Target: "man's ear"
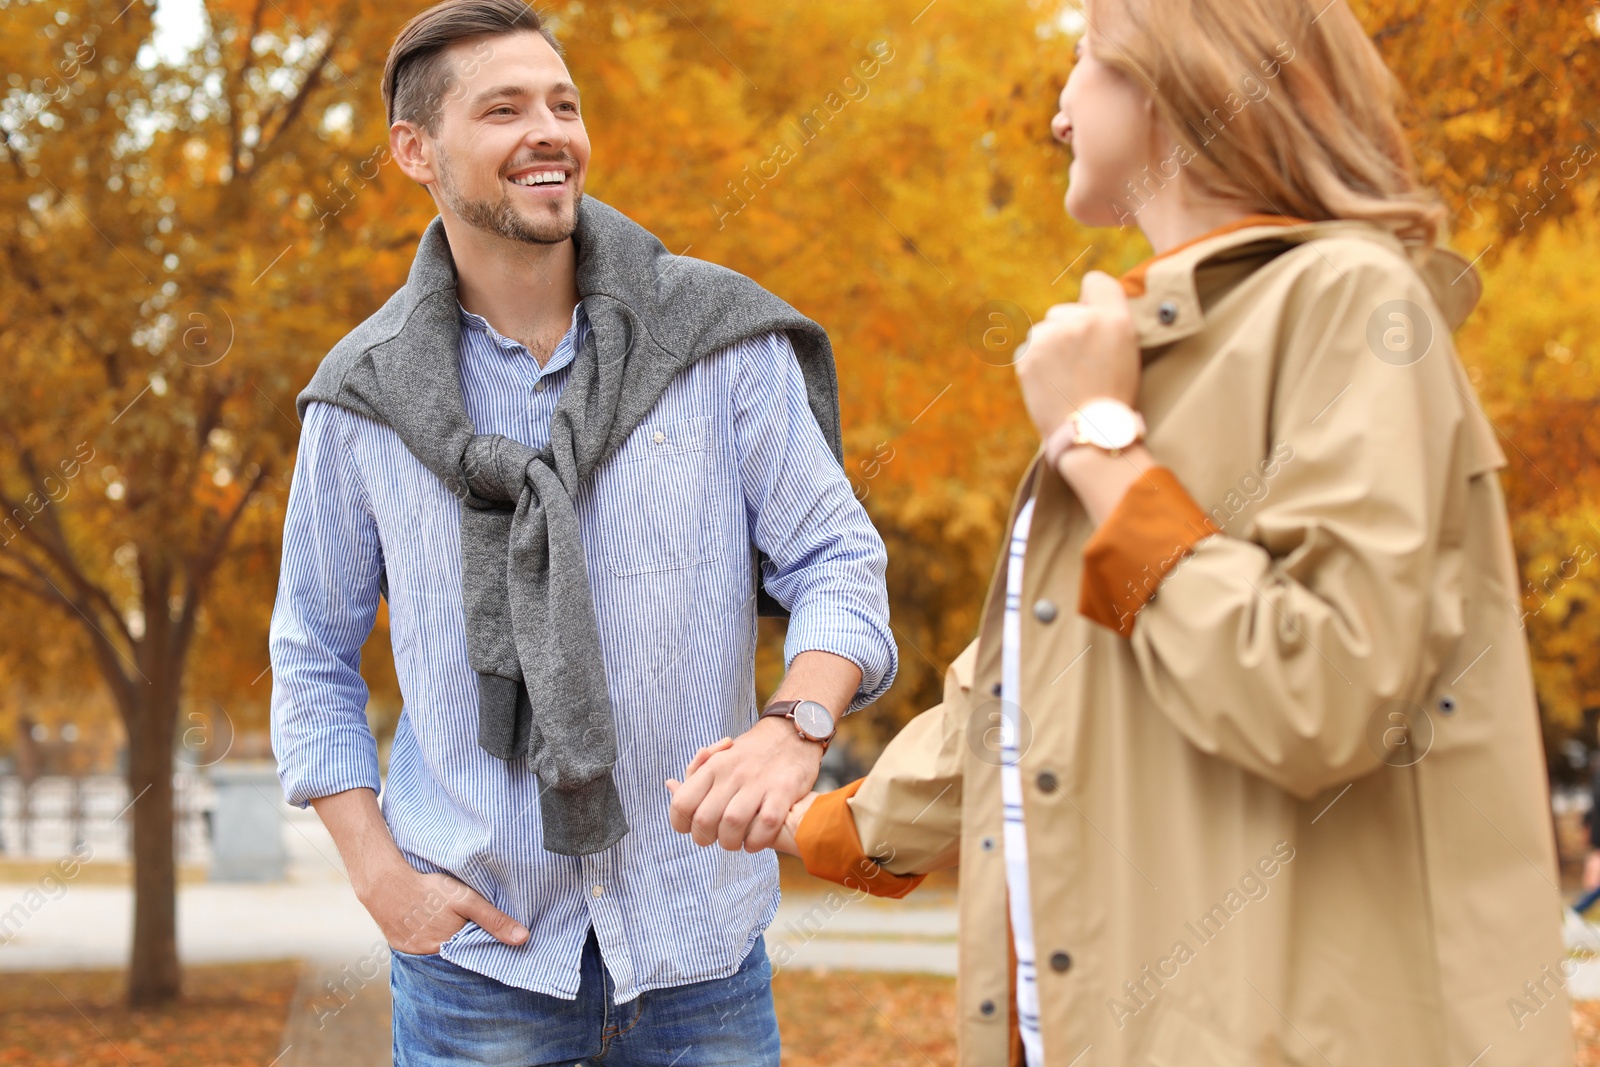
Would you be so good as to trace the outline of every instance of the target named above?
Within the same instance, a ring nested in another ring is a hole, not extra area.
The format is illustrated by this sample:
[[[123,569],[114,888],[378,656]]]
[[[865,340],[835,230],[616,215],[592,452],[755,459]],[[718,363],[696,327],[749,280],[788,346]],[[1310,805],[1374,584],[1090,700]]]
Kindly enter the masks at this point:
[[[417,124],[400,119],[391,125],[389,135],[391,156],[406,176],[421,185],[429,186],[437,179],[434,169],[433,149],[425,134]]]

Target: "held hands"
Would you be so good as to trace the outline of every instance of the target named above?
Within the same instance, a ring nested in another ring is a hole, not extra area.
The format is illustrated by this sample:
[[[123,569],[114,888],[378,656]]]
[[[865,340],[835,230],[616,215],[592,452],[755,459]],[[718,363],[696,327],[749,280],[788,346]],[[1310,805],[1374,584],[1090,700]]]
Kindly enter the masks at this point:
[[[820,795],[813,790],[798,801],[791,809],[786,817],[784,825],[773,847],[778,851],[797,856],[801,855],[797,842],[798,828],[814,800]]]
[[[1027,409],[1042,438],[1046,439],[1086,401],[1104,397],[1135,406],[1141,374],[1140,352],[1126,297],[1120,283],[1104,272],[1090,271],[1083,278],[1079,302],[1052,306],[1043,320],[1033,326],[1015,366]]]
[[[793,832],[810,801],[821,760],[821,745],[799,738],[792,723],[782,718],[763,718],[737,739],[726,738],[699,750],[686,769],[683,782],[671,778],[665,783],[672,797],[668,816],[674,829],[690,835],[701,847],[716,843],[730,851],[758,852],[772,846],[795,855]]]

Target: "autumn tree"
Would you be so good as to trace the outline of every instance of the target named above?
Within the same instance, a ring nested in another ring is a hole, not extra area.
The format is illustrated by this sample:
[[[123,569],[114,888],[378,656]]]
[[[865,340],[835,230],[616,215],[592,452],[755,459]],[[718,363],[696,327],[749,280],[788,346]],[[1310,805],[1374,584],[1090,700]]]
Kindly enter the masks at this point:
[[[1518,606],[1529,641],[1546,733],[1548,755],[1558,770],[1557,742],[1586,729],[1585,744],[1593,747],[1596,712],[1600,712],[1600,451],[1600,354],[1593,340],[1600,335],[1600,309],[1590,296],[1600,281],[1592,256],[1600,229],[1591,201],[1577,217],[1541,227],[1533,237],[1515,242],[1485,265],[1485,284],[1492,296],[1461,332],[1460,347],[1469,374],[1483,398],[1486,413],[1502,434],[1500,443],[1509,463],[1505,480],[1522,585],[1506,594]]]
[[[256,564],[246,600],[218,601],[217,583],[248,577],[242,542],[275,563],[278,515],[298,433],[291,399],[329,343],[382,297],[388,252],[409,246],[411,231],[386,231],[382,190],[361,191],[362,167],[382,129],[359,125],[347,102],[364,94],[348,73],[385,48],[393,25],[356,4],[328,9],[305,3],[208,4],[206,38],[186,56],[163,57],[153,45],[151,6],[81,0],[62,5],[4,4],[5,95],[0,106],[0,258],[0,343],[9,382],[0,402],[0,506],[5,516],[0,578],[13,620],[52,613],[43,634],[74,626],[83,669],[97,674],[126,730],[136,901],[129,993],[134,1005],[156,1004],[177,994],[171,777],[180,709],[197,648],[209,647],[210,667],[233,662],[240,689],[267,665],[258,625],[245,647],[225,641],[237,612],[262,618],[271,604],[272,567]],[[354,219],[364,215],[364,246],[356,248]]]
[[[1009,359],[1015,343],[1050,304],[1075,298],[1077,281],[1089,269],[1120,271],[1150,252],[1136,231],[1080,230],[1061,208],[1068,154],[1049,136],[1048,123],[1084,22],[1081,4],[1030,3],[820,5],[648,2],[626,5],[556,5],[572,28],[570,62],[585,87],[596,150],[595,189],[610,193],[675,249],[719,260],[760,279],[830,328],[840,360],[848,468],[890,549],[891,612],[901,646],[902,680],[876,710],[845,725],[872,744],[937,699],[943,668],[974,632],[1016,479],[1037,443],[1017,397]],[[1592,209],[1592,101],[1600,98],[1595,5],[1492,0],[1442,8],[1412,0],[1360,0],[1354,9],[1402,83],[1402,110],[1421,174],[1449,206],[1457,245],[1486,269],[1526,235]],[[1566,505],[1548,493],[1535,516],[1513,490],[1520,530],[1545,530]],[[1532,399],[1496,423],[1512,437],[1539,418],[1540,403]],[[1552,298],[1534,330],[1582,334]],[[1492,286],[1476,321],[1498,313],[1502,297]],[[1515,448],[1502,441],[1513,460],[1510,485],[1528,483]],[[1573,461],[1592,458],[1569,433],[1560,438]],[[1532,632],[1537,663],[1555,635]],[[880,46],[888,59],[859,67]],[[649,115],[649,137],[629,119]]]
[[[51,651],[108,692],[128,735],[137,903],[130,996],[145,1005],[176,993],[170,772],[186,701],[214,700],[248,718],[264,708],[266,623],[274,593],[281,516],[298,432],[292,401],[325,350],[401,284],[431,204],[389,164],[377,79],[390,39],[420,2],[392,9],[364,0],[210,0],[199,46],[180,56],[156,48],[149,4],[72,0],[59,5],[0,0],[5,81],[0,106],[0,349],[9,383],[0,400],[0,587],[7,591],[7,650]],[[828,327],[838,352],[848,472],[890,547],[891,604],[903,662],[901,680],[880,707],[847,722],[866,748],[937,698],[941,671],[972,635],[1016,479],[1038,443],[1017,396],[1010,358],[1032,319],[1075,294],[1084,270],[1122,271],[1149,252],[1135,231],[1080,231],[1061,208],[1068,157],[1047,129],[1083,18],[1055,0],[825,2],[717,0],[552,1],[544,6],[565,42],[595,148],[589,189],[655,231],[669,247],[745,271]],[[1410,0],[1358,0],[1356,10],[1402,80],[1418,161],[1493,268],[1547,254],[1526,235],[1591,208],[1592,170],[1573,167],[1597,91],[1594,5],[1479,0],[1457,10]],[[1501,428],[1520,443],[1564,381],[1555,371],[1518,392],[1519,354],[1580,353],[1587,323],[1553,295],[1508,325],[1494,287],[1478,320],[1498,326],[1462,339]],[[1556,488],[1510,474],[1525,569],[1557,552],[1594,500],[1573,435],[1551,433],[1551,454],[1534,460]],[[1592,693],[1595,666],[1541,620],[1531,627],[1543,693]],[[1515,301],[1530,295],[1527,272],[1490,276]],[[1587,394],[1559,425],[1581,422]],[[1571,244],[1560,261],[1583,270]]]
[[[1591,2],[1541,4],[1512,0],[1473,2],[1448,9],[1411,0],[1373,0],[1356,8],[1409,93],[1404,111],[1421,172],[1451,206],[1455,245],[1484,273],[1485,299],[1457,338],[1459,349],[1508,460],[1504,481],[1523,586],[1514,593],[1528,635],[1552,767],[1561,770],[1553,742],[1576,732],[1589,716],[1588,745],[1594,746],[1593,719],[1600,706],[1600,384],[1593,339],[1599,326],[1590,295],[1600,280],[1593,263],[1600,152],[1600,7]]]

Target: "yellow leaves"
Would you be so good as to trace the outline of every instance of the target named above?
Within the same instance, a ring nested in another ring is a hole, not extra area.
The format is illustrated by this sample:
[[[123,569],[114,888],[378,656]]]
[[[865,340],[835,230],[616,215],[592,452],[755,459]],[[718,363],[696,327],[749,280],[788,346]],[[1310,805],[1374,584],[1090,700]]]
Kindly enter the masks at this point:
[[[1600,470],[1595,461],[1600,449],[1600,311],[1591,296],[1600,280],[1591,251],[1600,235],[1600,222],[1591,212],[1543,228],[1483,267],[1485,299],[1457,336],[1462,358],[1471,370],[1487,414],[1500,431],[1509,466],[1504,477],[1523,583],[1519,596],[1530,641],[1540,704],[1549,718],[1571,729],[1581,724],[1583,709],[1600,706]],[[1463,234],[1463,242],[1483,241],[1485,232]]]
[[[1450,15],[1430,7],[1413,10],[1412,0],[1375,0],[1358,8],[1364,26],[1376,36],[1381,51],[1405,87],[1411,138],[1421,171],[1459,215],[1473,212],[1473,199],[1500,204],[1494,223],[1505,237],[1521,230],[1521,215],[1509,202],[1526,197],[1520,185],[1538,178],[1581,143],[1594,140],[1594,132],[1584,121],[1600,91],[1595,34],[1596,7],[1591,3],[1531,4],[1510,0],[1487,0]],[[1578,208],[1572,190],[1564,189],[1552,200],[1553,213],[1566,216]]]
[[[1071,294],[1085,269],[1123,270],[1148,253],[1135,231],[1080,231],[1062,210],[1067,156],[1047,126],[1072,56],[1054,4],[1017,0],[749,3],[744,0],[555,0],[549,5],[581,90],[595,153],[590,189],[655,231],[669,247],[744,271],[829,328],[839,357],[849,469],[890,543],[895,614],[925,656],[904,647],[905,680],[889,701],[887,720],[919,711],[937,692],[938,672],[970,635],[1015,480],[1037,443],[1018,401],[1013,373],[966,340],[972,315],[1001,300],[1036,318]],[[208,2],[213,41],[155,84],[131,62],[150,26],[142,3],[91,42],[98,56],[51,106],[62,126],[27,125],[27,180],[0,184],[1,237],[0,354],[12,376],[0,412],[45,452],[75,445],[57,427],[83,428],[146,510],[103,498],[64,507],[93,559],[138,536],[183,557],[236,498],[250,462],[288,471],[297,432],[291,400],[323,352],[401,284],[432,204],[390,164],[376,81],[381,58],[408,11],[366,0],[333,8],[306,0]],[[1600,141],[1582,121],[1600,94],[1593,5],[1482,0],[1467,14],[1407,0],[1369,0],[1356,8],[1406,87],[1418,163],[1450,203],[1469,256],[1485,248],[1486,300],[1459,339],[1492,416],[1517,445],[1508,484],[1531,577],[1563,564],[1580,533],[1569,518],[1597,499],[1591,474],[1593,405],[1600,392],[1593,164],[1574,153]],[[1600,610],[1576,611],[1596,589],[1586,568],[1531,623],[1546,702],[1567,710],[1596,684],[1577,652]],[[27,80],[51,77],[94,20],[86,2],[72,0],[63,25],[44,4],[9,8],[0,68]],[[182,337],[194,313],[232,323],[241,342],[214,366],[185,359]],[[287,97],[335,19],[345,18],[329,67],[293,123]],[[256,677],[265,618],[223,634],[237,662],[208,685]],[[270,603],[271,568],[255,558],[234,564],[222,583],[237,604]],[[240,443],[225,486],[201,430],[215,422]],[[276,480],[250,536],[270,548],[284,485]],[[133,343],[163,315],[178,325],[163,347]],[[122,596],[130,581],[108,568],[96,576]],[[165,398],[140,392],[156,373],[171,385]],[[253,31],[252,73],[239,71]],[[15,476],[0,453],[0,484]]]

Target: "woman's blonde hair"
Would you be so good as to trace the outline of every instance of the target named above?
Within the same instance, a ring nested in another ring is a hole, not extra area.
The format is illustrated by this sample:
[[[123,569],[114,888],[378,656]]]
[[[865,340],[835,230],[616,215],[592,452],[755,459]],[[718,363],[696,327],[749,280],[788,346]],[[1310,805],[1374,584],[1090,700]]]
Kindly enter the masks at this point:
[[[1144,87],[1177,143],[1180,162],[1200,193],[1274,213],[1313,220],[1358,219],[1379,223],[1424,252],[1439,240],[1446,209],[1418,182],[1403,128],[1395,115],[1401,88],[1344,0],[1086,0],[1091,47],[1097,59],[1125,73]]]

